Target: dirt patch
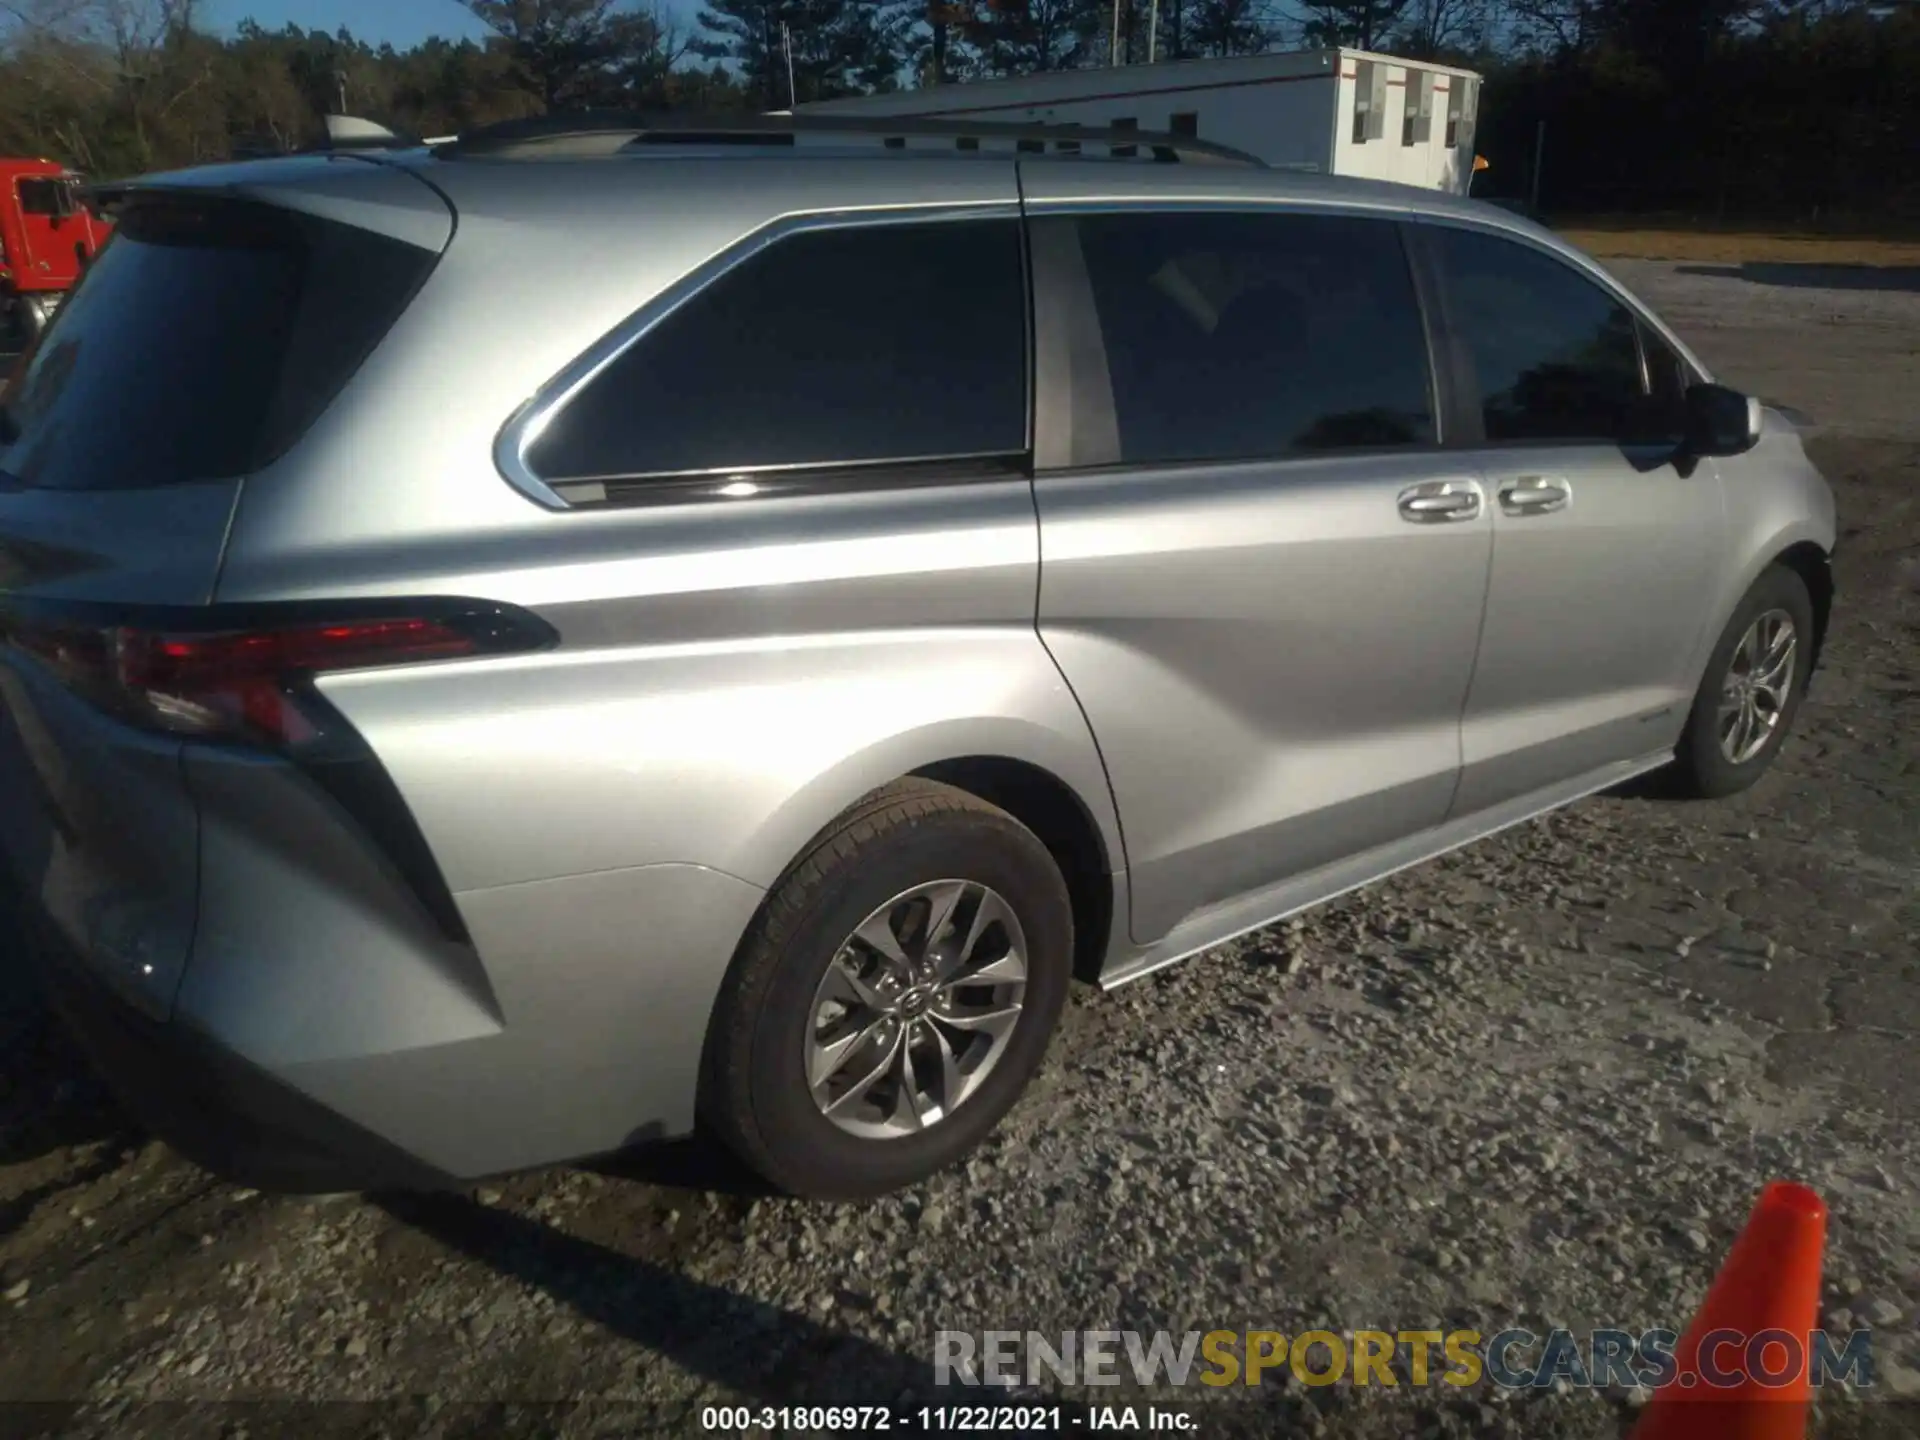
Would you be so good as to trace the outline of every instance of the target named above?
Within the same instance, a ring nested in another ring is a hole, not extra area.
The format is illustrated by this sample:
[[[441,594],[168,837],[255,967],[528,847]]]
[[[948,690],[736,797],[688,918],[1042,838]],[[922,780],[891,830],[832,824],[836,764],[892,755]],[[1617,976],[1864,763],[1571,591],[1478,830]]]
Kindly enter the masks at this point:
[[[1920,267],[1920,240],[1843,237],[1760,232],[1722,232],[1615,227],[1597,222],[1556,227],[1563,237],[1596,257],[1649,259],[1738,265],[1755,263],[1836,266],[1895,267]]]
[[[1767,400],[1787,404],[1811,417],[1832,437],[1920,442],[1920,272],[1920,267],[1876,267],[1756,262],[1738,265],[1622,259],[1606,261],[1608,268],[1659,312],[1718,378]]]

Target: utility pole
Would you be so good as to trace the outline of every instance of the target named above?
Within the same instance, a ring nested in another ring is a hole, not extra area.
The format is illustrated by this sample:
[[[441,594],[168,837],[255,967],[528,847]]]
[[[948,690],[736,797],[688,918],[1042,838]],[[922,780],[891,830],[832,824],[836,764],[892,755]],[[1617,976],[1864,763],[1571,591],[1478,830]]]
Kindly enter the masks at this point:
[[[797,95],[795,83],[790,28],[787,22],[782,21],[781,28],[782,40],[789,90],[789,110],[797,104]]]

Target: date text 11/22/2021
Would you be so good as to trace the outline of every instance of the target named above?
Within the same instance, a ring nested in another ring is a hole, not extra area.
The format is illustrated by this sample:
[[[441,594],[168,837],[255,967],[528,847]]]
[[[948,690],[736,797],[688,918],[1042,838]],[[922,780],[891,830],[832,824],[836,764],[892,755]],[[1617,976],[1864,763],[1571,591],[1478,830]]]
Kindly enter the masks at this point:
[[[827,1431],[867,1431],[915,1434],[948,1433],[1016,1433],[1054,1435],[1090,1431],[1126,1431],[1193,1432],[1198,1426],[1186,1410],[1152,1406],[1117,1405],[1068,1410],[1060,1406],[976,1405],[901,1407],[861,1405],[835,1406],[708,1406],[700,1412],[704,1431],[743,1435],[749,1431],[816,1433]]]

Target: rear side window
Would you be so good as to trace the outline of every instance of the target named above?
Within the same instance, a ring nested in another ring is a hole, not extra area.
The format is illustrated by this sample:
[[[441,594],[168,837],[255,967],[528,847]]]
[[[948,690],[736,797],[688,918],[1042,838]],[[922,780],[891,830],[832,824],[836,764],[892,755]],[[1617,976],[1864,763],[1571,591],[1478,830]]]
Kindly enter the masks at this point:
[[[1024,269],[1017,221],[986,219],[826,228],[790,235],[725,273],[662,318],[553,418],[527,453],[531,470],[549,480],[666,476],[787,466],[832,466],[1018,454],[1026,449],[1028,384]]]
[[[1447,283],[1451,316],[1467,347],[1477,383],[1486,437],[1489,441],[1617,441],[1629,438],[1645,424],[1646,405],[1634,316],[1610,294],[1567,264],[1528,246],[1477,232],[1438,227],[1433,240]]]
[[[1123,463],[1167,463],[1266,457],[1431,443],[1435,437],[1425,332],[1398,229],[1392,222],[1329,216],[1266,214],[1142,213],[1084,216],[1076,222],[1104,340]]]
[[[244,475],[287,450],[322,412],[398,316],[435,261],[435,253],[361,229],[245,202],[169,197],[135,199],[121,215],[118,230],[20,368],[4,399],[9,423],[0,433],[0,473],[26,486],[80,490],[130,489]]]

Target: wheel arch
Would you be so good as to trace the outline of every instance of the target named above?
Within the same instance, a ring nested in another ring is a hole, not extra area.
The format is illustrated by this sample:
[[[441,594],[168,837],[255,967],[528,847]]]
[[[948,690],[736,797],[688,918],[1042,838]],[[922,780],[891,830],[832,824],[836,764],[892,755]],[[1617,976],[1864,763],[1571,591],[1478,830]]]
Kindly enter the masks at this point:
[[[1810,642],[1809,673],[1818,666],[1829,630],[1835,591],[1830,552],[1814,540],[1802,538],[1776,553],[1762,570],[1778,564],[1798,575],[1807,587],[1813,610],[1814,632]]]
[[[1795,523],[1773,532],[1762,542],[1746,549],[1749,560],[1729,575],[1724,589],[1717,597],[1710,623],[1703,626],[1692,660],[1691,679],[1695,689],[1703,681],[1712,653],[1742,601],[1763,573],[1777,564],[1790,569],[1806,583],[1813,602],[1815,625],[1813,660],[1817,663],[1830,618],[1834,592],[1830,563],[1830,536],[1824,537],[1812,525]]]
[[[937,762],[917,769],[914,776],[947,784],[1003,809],[1039,837],[1059,867],[1072,903],[1075,938],[1075,974],[1083,980],[1096,980],[1105,957],[1115,920],[1114,861],[1094,816],[1083,798],[1060,778],[1038,765],[1004,756],[974,755]]]
[[[870,794],[899,779],[918,776],[948,783],[1008,810],[1046,840],[1050,832],[1080,860],[1096,865],[1104,877],[1125,870],[1124,850],[1119,821],[1103,765],[1082,720],[1077,735],[1041,720],[1007,717],[947,720],[904,731],[844,756],[792,792],[764,821],[743,848],[733,872],[760,886],[772,886],[817,836]]]
[[[1097,975],[1117,926],[1116,904],[1124,895],[1124,842],[1107,775],[1089,734],[1071,735],[1043,722],[1005,717],[988,720],[948,721],[900,734],[843,759],[794,793],[761,827],[736,873],[769,889],[840,818],[883,787],[905,778],[924,778],[952,786],[1005,810],[1035,833],[1059,865],[1074,906],[1076,974],[1085,979]]]

